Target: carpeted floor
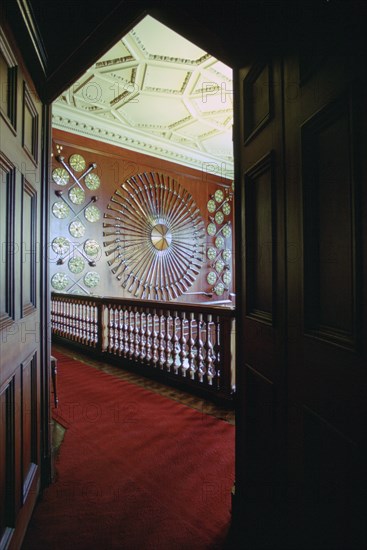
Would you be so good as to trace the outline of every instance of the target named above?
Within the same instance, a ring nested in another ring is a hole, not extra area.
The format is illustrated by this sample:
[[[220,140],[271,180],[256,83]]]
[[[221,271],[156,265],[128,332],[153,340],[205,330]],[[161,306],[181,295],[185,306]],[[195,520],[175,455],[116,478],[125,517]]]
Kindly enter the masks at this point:
[[[123,380],[56,352],[58,359],[59,383],[59,406],[55,419],[68,429],[56,461],[57,481],[45,491],[34,513],[23,546],[23,550],[106,549],[219,549],[223,547],[230,520],[230,494],[234,477],[234,428],[231,424],[135,384]]]
[[[133,383],[186,405],[197,410],[205,414],[211,415],[224,420],[234,425],[235,420],[234,403],[232,408],[217,405],[209,400],[199,397],[181,389],[177,389],[173,387],[152,379],[142,376],[138,374],[110,364],[110,363],[98,361],[85,354],[63,346],[53,344],[52,349],[70,358],[74,359],[91,366],[97,369],[110,374],[120,379]]]

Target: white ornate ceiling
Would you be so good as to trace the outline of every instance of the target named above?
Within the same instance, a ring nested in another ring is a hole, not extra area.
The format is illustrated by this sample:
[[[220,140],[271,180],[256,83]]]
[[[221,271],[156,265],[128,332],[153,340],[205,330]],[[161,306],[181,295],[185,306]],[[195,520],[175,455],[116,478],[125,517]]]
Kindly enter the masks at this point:
[[[53,107],[53,127],[65,130],[185,165],[229,178],[233,177],[232,125],[233,121],[232,88],[232,70],[227,66],[148,15],[123,38],[94,64],[78,81],[55,101]]]

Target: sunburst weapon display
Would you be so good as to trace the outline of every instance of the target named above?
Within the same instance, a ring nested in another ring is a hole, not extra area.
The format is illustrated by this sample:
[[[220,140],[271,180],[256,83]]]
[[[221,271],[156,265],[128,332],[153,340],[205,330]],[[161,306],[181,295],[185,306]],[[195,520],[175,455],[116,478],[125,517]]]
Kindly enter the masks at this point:
[[[139,174],[128,179],[117,189],[111,198],[104,216],[107,221],[102,226],[109,231],[103,231],[103,236],[113,238],[103,242],[111,271],[121,283],[122,287],[133,293],[135,297],[168,300],[176,298],[186,291],[195,282],[204,261],[205,227],[200,211],[191,195],[180,183],[166,175],[151,172]]]

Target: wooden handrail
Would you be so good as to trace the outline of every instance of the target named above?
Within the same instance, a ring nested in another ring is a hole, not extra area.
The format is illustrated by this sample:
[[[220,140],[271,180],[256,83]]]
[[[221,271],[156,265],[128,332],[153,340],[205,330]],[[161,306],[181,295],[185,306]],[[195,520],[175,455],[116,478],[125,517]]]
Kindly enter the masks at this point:
[[[105,360],[109,358],[115,362],[120,358],[122,364],[140,365],[181,381],[183,385],[189,385],[203,388],[229,399],[234,390],[234,329],[235,313],[233,307],[225,307],[157,301],[148,301],[133,299],[121,299],[113,297],[99,297],[52,293],[51,298],[51,313],[52,333],[56,337],[73,342],[83,349],[92,350]]]
[[[188,304],[177,302],[158,301],[134,299],[122,299],[115,297],[86,296],[80,295],[61,293],[51,292],[51,300],[55,297],[60,298],[60,297],[72,300],[79,300],[88,302],[92,301],[97,304],[104,304],[107,302],[113,303],[117,305],[145,307],[151,308],[174,309],[178,311],[183,311],[187,312],[193,311],[200,312],[204,314],[218,314],[218,310],[223,317],[234,317],[235,308],[232,302],[224,302],[220,305],[211,306],[199,304]]]

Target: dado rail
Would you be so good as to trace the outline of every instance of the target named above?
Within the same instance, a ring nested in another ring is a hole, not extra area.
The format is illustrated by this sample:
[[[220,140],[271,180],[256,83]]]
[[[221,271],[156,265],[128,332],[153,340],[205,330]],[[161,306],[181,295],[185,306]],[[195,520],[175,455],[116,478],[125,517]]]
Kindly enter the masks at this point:
[[[221,399],[231,399],[234,389],[235,323],[234,308],[187,304],[104,298],[53,293],[51,309],[52,333],[55,338],[71,341],[81,349],[93,351],[94,355],[105,360],[112,360],[126,366],[140,366],[145,374],[149,372],[159,372],[161,377],[181,381],[182,387],[198,387]]]

